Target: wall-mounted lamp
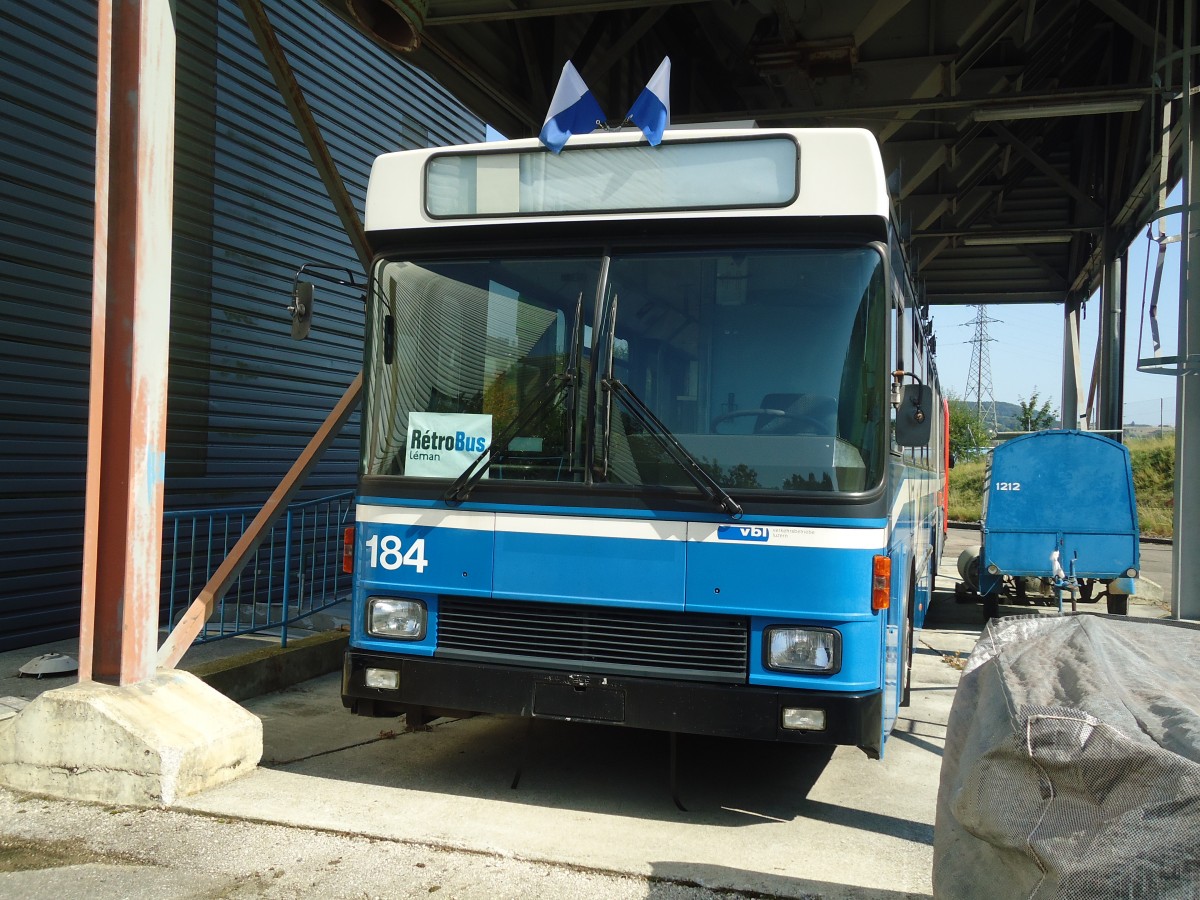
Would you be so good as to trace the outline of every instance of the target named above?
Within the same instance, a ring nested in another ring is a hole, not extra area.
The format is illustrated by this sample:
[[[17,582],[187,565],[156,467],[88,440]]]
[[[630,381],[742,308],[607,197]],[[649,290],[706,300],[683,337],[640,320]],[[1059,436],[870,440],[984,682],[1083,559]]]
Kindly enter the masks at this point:
[[[1003,107],[985,107],[974,110],[972,116],[975,122],[1003,121],[1105,114],[1137,111],[1145,104],[1145,98],[1134,98],[1069,102]]]
[[[346,6],[351,16],[367,33],[372,34],[394,51],[411,52],[418,49],[427,14],[427,0],[346,0]]]
[[[1069,243],[1072,237],[1071,233],[1057,233],[1033,234],[1028,233],[1018,234],[983,234],[961,237],[961,245],[977,247]]]

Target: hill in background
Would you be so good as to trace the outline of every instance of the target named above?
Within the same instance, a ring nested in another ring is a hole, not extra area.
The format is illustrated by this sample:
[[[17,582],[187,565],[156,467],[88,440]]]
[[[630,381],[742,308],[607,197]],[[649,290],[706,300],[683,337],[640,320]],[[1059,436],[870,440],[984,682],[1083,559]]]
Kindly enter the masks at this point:
[[[1021,407],[1016,403],[996,401],[996,410],[998,430],[1003,431],[1012,431],[1020,429],[1020,417]]]
[[[997,428],[1000,432],[1020,430],[1020,418],[1021,408],[1019,404],[1001,401],[995,401]]]
[[[1017,403],[997,401],[995,405],[996,409],[998,430],[1002,432],[1017,431],[1021,430],[1020,425],[1021,406]],[[1162,427],[1156,424],[1126,424],[1125,429],[1126,440],[1135,439],[1163,437],[1173,435],[1174,431],[1172,426]],[[1059,413],[1058,407],[1052,407],[1056,417]]]

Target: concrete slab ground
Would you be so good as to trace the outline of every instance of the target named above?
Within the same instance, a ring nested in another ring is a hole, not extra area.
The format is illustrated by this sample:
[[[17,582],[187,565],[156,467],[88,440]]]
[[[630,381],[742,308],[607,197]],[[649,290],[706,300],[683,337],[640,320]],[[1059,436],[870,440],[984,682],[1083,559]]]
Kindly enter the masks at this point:
[[[400,720],[354,718],[341,708],[336,673],[243,703],[264,722],[264,757],[258,770],[230,785],[201,793],[171,811],[112,809],[25,798],[0,790],[0,869],[11,848],[62,848],[54,839],[97,856],[78,861],[80,876],[109,887],[88,896],[417,897],[431,894],[483,900],[505,897],[699,898],[741,896],[892,898],[930,896],[935,801],[945,728],[960,669],[984,624],[981,606],[953,602],[954,559],[974,535],[955,529],[940,572],[938,596],[915,653],[913,704],[899,721],[881,763],[852,748],[810,749],[682,736],[679,742],[679,790],[687,812],[676,810],[668,786],[668,738],[663,734],[538,721],[530,732],[524,722],[492,717],[440,721],[424,732],[403,735]],[[0,896],[43,896],[65,872],[58,864],[44,871],[0,873]],[[1131,614],[1166,614],[1134,603]],[[164,893],[163,869],[178,877]]]
[[[275,665],[255,665],[259,670],[241,678],[240,689],[232,690],[223,674],[232,659],[244,670],[248,660],[260,660],[266,656],[278,657],[281,644],[278,629],[195,644],[189,647],[178,668],[196,673],[236,700],[275,689],[316,674],[316,669],[305,675],[303,666],[296,666],[294,659]],[[42,692],[77,680],[76,673],[38,677],[21,676],[19,669],[36,657],[46,654],[61,654],[78,660],[78,639],[70,638],[32,647],[0,652],[0,696],[31,700]],[[337,632],[345,635],[349,619],[349,604],[343,603],[310,617],[303,624],[290,626],[288,645],[291,649],[307,643],[335,645]],[[340,667],[340,653],[331,655],[326,648],[315,653],[328,663],[321,673]],[[261,671],[273,668],[285,668],[296,671],[277,672]],[[166,639],[164,630],[159,639]],[[271,675],[278,682],[273,685]]]
[[[76,682],[76,674],[38,678],[19,675],[19,668],[38,656],[47,653],[64,654],[78,661],[78,639],[71,638],[32,647],[0,652],[0,697],[9,696],[30,700],[46,690]],[[271,636],[248,636],[232,638],[205,644],[197,644],[190,648],[181,663],[180,668],[187,670],[223,659],[279,645],[279,638]]]
[[[263,720],[266,749],[261,769],[230,785],[186,800],[166,818],[155,811],[81,815],[80,806],[0,794],[0,842],[58,836],[142,867],[127,873],[131,890],[145,878],[147,895],[162,888],[154,873],[164,865],[196,880],[197,894],[217,887],[192,857],[205,840],[227,847],[230,832],[263,855],[234,854],[217,866],[218,849],[202,852],[219,874],[257,896],[305,896],[310,886],[329,897],[362,896],[364,873],[374,870],[372,847],[392,882],[367,881],[370,896],[425,896],[432,884],[413,859],[444,873],[457,897],[692,897],[743,896],[900,898],[928,895],[936,779],[944,726],[959,672],[949,661],[973,645],[972,631],[954,629],[943,635],[925,635],[913,705],[880,764],[849,748],[830,750],[684,738],[680,743],[680,793],[689,812],[676,810],[668,789],[668,742],[663,734],[538,722],[530,737],[520,721],[483,717],[438,723],[426,732],[400,735],[398,721],[357,719],[339,709],[336,674],[245,703]],[[333,859],[355,859],[354,869],[330,865]],[[509,787],[518,766],[524,769],[518,789]],[[154,833],[139,824],[151,821],[163,823]],[[23,874],[25,886],[39,877]]]

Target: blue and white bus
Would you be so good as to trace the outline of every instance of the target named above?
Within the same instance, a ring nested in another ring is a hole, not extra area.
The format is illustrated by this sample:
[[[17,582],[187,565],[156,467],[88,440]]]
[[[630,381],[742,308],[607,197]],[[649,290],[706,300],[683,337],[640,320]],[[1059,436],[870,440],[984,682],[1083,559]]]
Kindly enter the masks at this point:
[[[392,153],[375,161],[364,220],[375,257],[368,288],[360,483],[353,540],[354,609],[342,689],[344,705],[361,715],[406,715],[410,729],[441,715],[467,711],[624,725],[682,733],[855,745],[877,758],[906,695],[914,633],[924,623],[940,549],[944,430],[927,318],[915,300],[892,220],[878,145],[869,132],[855,129],[670,131],[656,148],[632,131],[577,137],[557,156],[531,140]]]

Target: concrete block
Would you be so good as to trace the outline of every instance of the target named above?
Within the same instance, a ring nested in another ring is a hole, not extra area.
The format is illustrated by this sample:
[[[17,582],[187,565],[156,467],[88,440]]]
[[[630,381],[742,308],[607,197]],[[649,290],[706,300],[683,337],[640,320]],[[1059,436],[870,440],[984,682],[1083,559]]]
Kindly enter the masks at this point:
[[[74,684],[42,693],[15,717],[0,723],[0,783],[17,790],[81,800],[139,806],[168,806],[183,797],[229,781],[256,768],[263,749],[262,721],[186,671],[161,669],[154,677],[134,685],[118,687],[91,682]]]
[[[1134,579],[1135,589],[1132,596],[1140,600],[1151,603],[1161,603],[1164,598],[1164,592],[1162,586],[1147,578],[1142,577]]]

